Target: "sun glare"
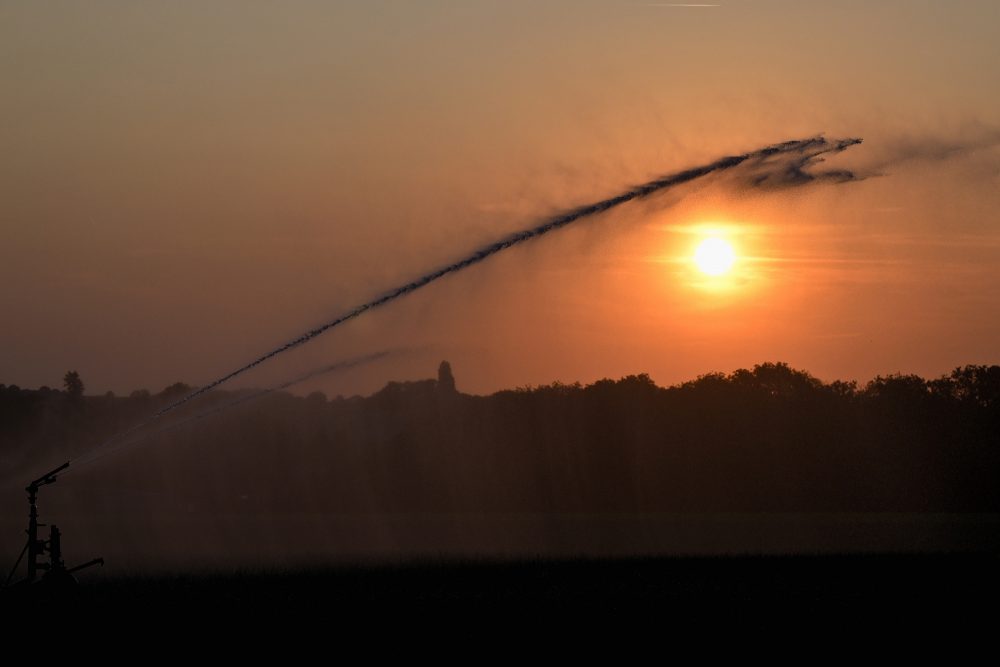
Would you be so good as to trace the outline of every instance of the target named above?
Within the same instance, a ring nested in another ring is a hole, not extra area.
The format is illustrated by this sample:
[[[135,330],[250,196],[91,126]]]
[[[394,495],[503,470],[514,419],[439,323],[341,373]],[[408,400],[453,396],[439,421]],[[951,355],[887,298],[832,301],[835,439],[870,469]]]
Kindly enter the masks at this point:
[[[723,239],[716,237],[706,239],[699,244],[694,255],[694,261],[699,270],[710,276],[720,276],[729,272],[735,263],[736,255],[732,245]]]

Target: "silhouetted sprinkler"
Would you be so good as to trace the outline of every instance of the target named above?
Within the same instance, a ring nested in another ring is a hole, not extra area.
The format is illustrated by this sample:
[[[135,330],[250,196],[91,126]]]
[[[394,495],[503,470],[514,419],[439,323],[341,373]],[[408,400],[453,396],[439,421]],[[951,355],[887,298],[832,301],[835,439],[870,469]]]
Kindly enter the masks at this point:
[[[104,558],[97,558],[67,570],[62,559],[61,544],[61,532],[56,525],[50,526],[49,540],[38,539],[38,528],[46,525],[38,523],[37,494],[40,487],[57,482],[57,474],[69,467],[71,463],[67,462],[33,481],[26,487],[29,503],[29,522],[27,530],[28,540],[10,572],[4,585],[9,585],[26,553],[28,555],[27,576],[18,584],[31,584],[39,580],[39,572],[44,571],[40,581],[57,585],[75,583],[72,573],[97,564],[104,565]],[[48,564],[39,560],[47,553],[49,557]]]

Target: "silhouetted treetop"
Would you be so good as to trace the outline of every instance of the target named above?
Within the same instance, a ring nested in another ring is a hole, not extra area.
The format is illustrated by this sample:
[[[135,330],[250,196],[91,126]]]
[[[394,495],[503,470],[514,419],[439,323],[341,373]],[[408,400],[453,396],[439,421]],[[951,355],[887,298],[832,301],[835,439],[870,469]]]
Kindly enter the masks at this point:
[[[193,388],[185,383],[177,382],[166,387],[158,396],[163,399],[176,399],[184,396],[190,393]]]
[[[815,392],[823,386],[822,382],[805,372],[792,369],[785,362],[757,364],[752,370],[741,369],[733,372],[728,378],[731,383],[739,387],[745,387],[775,397],[784,397],[805,396]]]
[[[438,389],[443,392],[448,393],[455,393],[456,391],[455,381],[449,361],[442,361],[439,366],[438,371]]]
[[[84,389],[84,385],[82,379],[77,371],[68,371],[64,377],[64,384],[65,390],[71,399],[77,400],[83,395]]]
[[[916,375],[909,375],[896,374],[887,376],[878,376],[869,382],[864,389],[865,398],[887,401],[903,401],[912,402],[917,404],[921,403],[930,396],[930,383]]]
[[[969,365],[955,369],[949,376],[931,382],[931,388],[934,392],[959,401],[974,403],[983,407],[1000,407],[1000,366]]]

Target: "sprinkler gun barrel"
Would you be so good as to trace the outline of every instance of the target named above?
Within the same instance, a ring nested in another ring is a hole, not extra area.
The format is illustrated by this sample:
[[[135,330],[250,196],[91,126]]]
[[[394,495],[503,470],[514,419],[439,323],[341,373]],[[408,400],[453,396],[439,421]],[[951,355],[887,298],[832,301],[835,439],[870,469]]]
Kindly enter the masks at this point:
[[[58,467],[43,475],[29,484],[26,490],[30,491],[44,485],[54,483],[56,480],[56,475],[70,466],[69,460]]]

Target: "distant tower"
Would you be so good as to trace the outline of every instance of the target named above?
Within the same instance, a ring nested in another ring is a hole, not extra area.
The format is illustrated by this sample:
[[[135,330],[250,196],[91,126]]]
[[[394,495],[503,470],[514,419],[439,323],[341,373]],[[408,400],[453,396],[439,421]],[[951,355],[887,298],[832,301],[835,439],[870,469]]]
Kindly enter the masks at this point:
[[[438,383],[437,387],[439,391],[449,393],[456,393],[455,383],[450,364],[446,361],[442,361],[438,370]]]

